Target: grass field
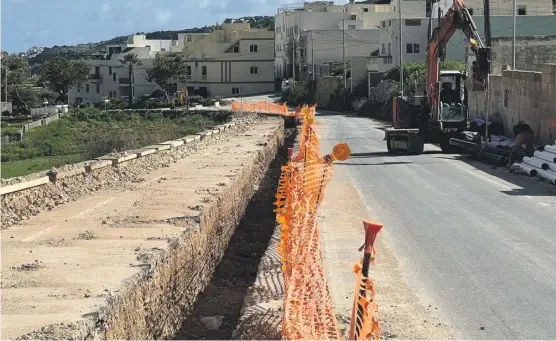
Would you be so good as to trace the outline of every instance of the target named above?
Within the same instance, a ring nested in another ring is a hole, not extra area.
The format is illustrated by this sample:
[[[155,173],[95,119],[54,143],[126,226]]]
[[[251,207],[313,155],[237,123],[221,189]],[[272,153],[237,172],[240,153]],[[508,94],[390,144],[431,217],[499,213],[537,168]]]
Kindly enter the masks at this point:
[[[25,134],[23,141],[17,141],[2,144],[1,157],[1,177],[5,179],[25,175],[63,165],[89,160],[112,152],[134,149],[200,132],[211,126],[225,122],[229,119],[228,115],[208,116],[197,114],[185,114],[170,118],[162,116],[159,112],[144,116],[132,115],[125,113],[108,113],[94,109],[87,109],[59,120],[48,125],[34,129]]]

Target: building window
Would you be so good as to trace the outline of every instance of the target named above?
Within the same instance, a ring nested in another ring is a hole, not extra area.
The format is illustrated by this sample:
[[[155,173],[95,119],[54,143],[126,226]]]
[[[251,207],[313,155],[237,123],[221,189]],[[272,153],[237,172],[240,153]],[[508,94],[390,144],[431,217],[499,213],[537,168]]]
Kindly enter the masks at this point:
[[[192,36],[191,35],[187,35],[186,37],[186,41],[191,42],[192,40]]]
[[[117,74],[115,73],[112,74],[113,78],[113,81],[116,81],[117,79]]]
[[[357,15],[351,15],[351,20],[357,20]]]
[[[257,75],[258,73],[258,67],[256,66],[251,66],[250,69],[250,74],[253,75]]]
[[[505,90],[504,93],[504,107],[508,108],[509,94],[509,90]]]
[[[381,21],[380,23],[380,27],[381,25],[383,29],[384,28],[386,27],[386,21]]]
[[[206,80],[207,78],[207,67],[208,66],[204,65],[202,67],[202,80]]]
[[[77,85],[77,92],[81,92],[81,85]]]
[[[525,6],[521,5],[523,6],[518,6],[517,15],[527,15],[527,6]]]
[[[391,47],[391,43],[388,43],[388,54],[389,56],[392,55]]]
[[[238,87],[232,87],[232,95],[239,95],[240,93],[240,88]]]
[[[96,84],[96,93],[100,93],[100,85],[98,84]]]
[[[108,67],[109,75],[112,75],[112,67],[110,66]]]
[[[191,66],[189,65],[187,66],[186,67],[186,78],[187,80],[191,80],[192,70]]]
[[[251,53],[255,53],[258,52],[258,46],[256,44],[252,44],[251,46],[250,44],[250,51]]]
[[[474,15],[474,12],[473,8],[468,8],[468,10],[470,15]]]
[[[302,48],[300,50],[300,57],[304,57],[305,55],[305,50],[306,49]]]
[[[89,84],[86,84],[86,93],[89,93],[90,88],[89,90]]]
[[[96,66],[95,69],[95,76],[99,76],[100,74],[100,66]]]
[[[370,10],[367,8],[363,8],[363,12],[367,12]]]
[[[348,25],[348,30],[355,30],[356,29],[356,25]]]
[[[413,53],[413,44],[406,44],[406,53],[410,54]]]
[[[413,44],[413,53],[418,54],[420,53],[420,44]]]
[[[391,20],[388,20],[388,27],[392,26],[391,25]]]
[[[233,48],[233,53],[239,53],[239,45],[235,45]]]
[[[405,26],[421,26],[421,20],[419,19],[406,19],[405,22]]]
[[[384,55],[386,54],[385,47],[385,46],[383,43],[381,46],[381,54]]]

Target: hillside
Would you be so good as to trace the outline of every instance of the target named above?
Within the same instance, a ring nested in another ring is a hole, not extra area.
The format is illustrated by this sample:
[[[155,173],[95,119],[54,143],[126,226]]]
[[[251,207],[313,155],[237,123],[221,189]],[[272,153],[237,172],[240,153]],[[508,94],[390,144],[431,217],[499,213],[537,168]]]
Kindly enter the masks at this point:
[[[29,58],[29,64],[34,68],[39,66],[45,62],[57,56],[61,56],[70,59],[78,59],[84,56],[104,52],[105,45],[111,45],[124,44],[129,36],[120,36],[107,40],[98,42],[81,44],[70,46],[61,46],[45,47],[43,52],[35,56]],[[157,31],[151,32],[137,32],[137,34],[145,34],[148,39],[177,39],[178,33],[203,33],[210,32],[216,28],[216,25],[209,25],[211,26],[198,27],[180,30]],[[254,16],[252,17],[245,17],[234,19],[230,18],[225,20],[224,23],[237,22],[250,22],[252,28],[257,28],[274,30],[274,17],[270,16]]]

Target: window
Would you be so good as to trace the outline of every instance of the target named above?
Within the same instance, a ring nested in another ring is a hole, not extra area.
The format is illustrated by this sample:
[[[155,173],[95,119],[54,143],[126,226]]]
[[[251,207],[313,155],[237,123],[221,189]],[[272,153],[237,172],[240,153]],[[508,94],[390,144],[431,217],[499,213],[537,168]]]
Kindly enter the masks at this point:
[[[518,6],[517,15],[527,15],[527,6],[526,6],[520,5],[522,6]]]
[[[254,75],[258,74],[258,67],[256,66],[251,66],[250,69],[250,74],[253,75]]]
[[[96,93],[100,93],[100,85],[98,84],[96,84]]]
[[[186,41],[191,42],[192,40],[192,35],[187,35],[186,40]]]
[[[189,65],[187,66],[186,67],[186,79],[189,80],[191,79],[192,69],[190,65]]]
[[[413,51],[415,54],[419,54],[420,52],[420,44],[413,44]]]
[[[363,12],[369,12],[369,9],[367,8],[363,8]]]
[[[251,46],[250,44],[250,51],[251,53],[255,53],[258,52],[258,46],[256,44],[252,44]]]
[[[100,73],[100,68],[101,67],[97,66],[95,68],[95,74],[97,77]]]
[[[112,69],[111,65],[108,69],[109,73],[109,75],[112,75]]]
[[[117,79],[117,74],[115,73],[112,74],[113,78],[113,81],[116,81]]]
[[[504,93],[504,107],[508,108],[506,107],[508,107],[509,94],[509,90],[505,90]]]
[[[351,20],[357,20],[357,15],[351,15]]]
[[[356,25],[348,25],[348,30],[356,30]]]
[[[233,53],[239,53],[239,45],[235,45],[233,48]]]
[[[89,84],[85,84],[85,92],[87,92],[88,94],[89,90]]]
[[[303,48],[302,47],[299,51],[300,58],[301,57],[305,57],[305,49]]]
[[[406,53],[410,54],[413,53],[413,44],[406,44]]]
[[[166,50],[166,48],[161,48],[161,52],[165,52]]]
[[[391,25],[391,20],[388,20],[388,27],[392,26]]]
[[[77,85],[77,92],[81,92],[81,85]]]
[[[207,78],[207,67],[208,66],[204,65],[202,67],[202,73],[201,71],[202,76],[202,80],[206,80]]]
[[[468,10],[470,14],[470,15],[474,15],[474,11],[473,8],[468,8]]]
[[[405,22],[405,26],[421,26],[421,20],[419,19],[406,19]]]
[[[384,21],[381,22],[381,27],[384,28],[386,27],[386,22]]]
[[[386,54],[385,47],[385,46],[383,43],[381,46],[381,54],[384,54],[382,55]]]
[[[393,44],[389,43],[388,44],[388,54],[389,56],[392,55],[391,46]]]
[[[239,95],[240,93],[240,88],[238,87],[232,87],[232,95]]]

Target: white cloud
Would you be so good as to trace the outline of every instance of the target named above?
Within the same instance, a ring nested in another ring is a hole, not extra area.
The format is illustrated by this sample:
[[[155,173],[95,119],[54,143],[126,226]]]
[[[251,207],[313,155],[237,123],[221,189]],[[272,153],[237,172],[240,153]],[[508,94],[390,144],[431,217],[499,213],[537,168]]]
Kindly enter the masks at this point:
[[[170,10],[166,9],[167,10],[159,10],[157,14],[156,15],[156,19],[159,21],[164,23],[169,21],[171,18],[173,14],[172,13]]]
[[[199,9],[200,8],[203,9],[208,7],[209,3],[209,1],[208,0],[204,0],[202,1],[198,4]]]
[[[111,11],[112,9],[112,8],[109,4],[103,3],[101,6],[101,12],[105,13]]]

